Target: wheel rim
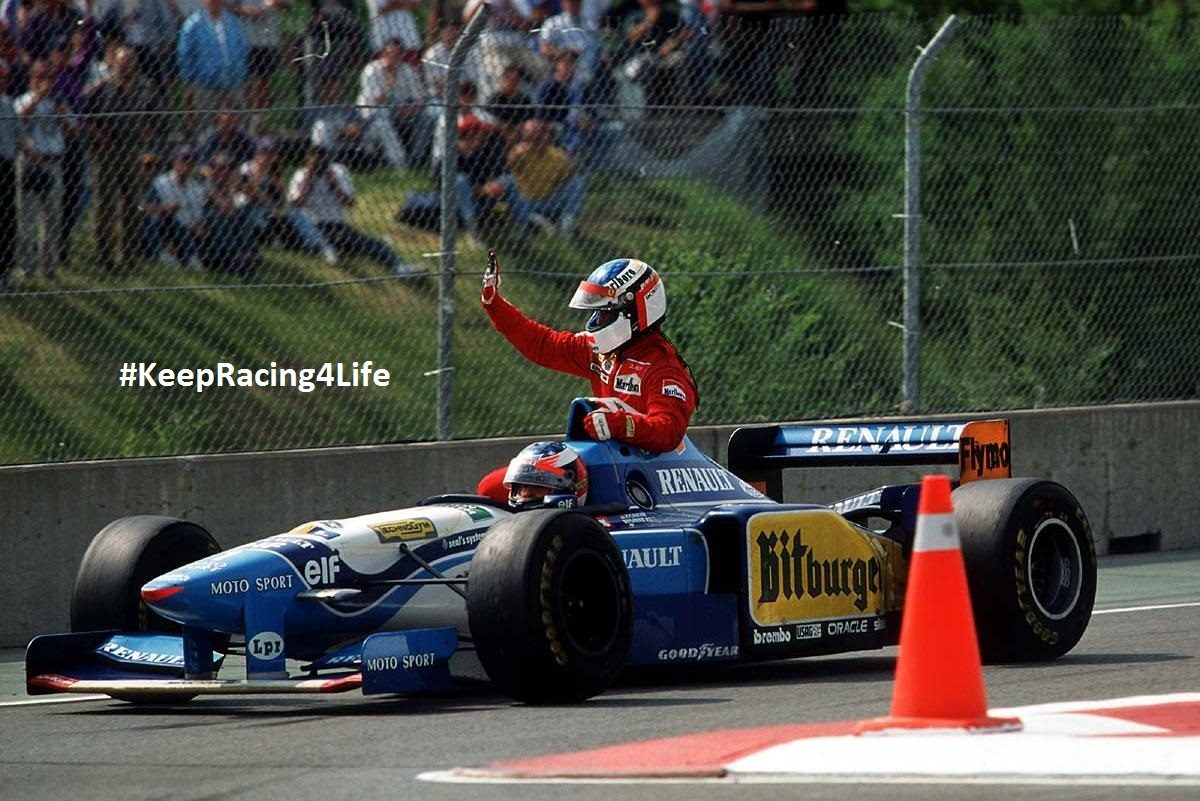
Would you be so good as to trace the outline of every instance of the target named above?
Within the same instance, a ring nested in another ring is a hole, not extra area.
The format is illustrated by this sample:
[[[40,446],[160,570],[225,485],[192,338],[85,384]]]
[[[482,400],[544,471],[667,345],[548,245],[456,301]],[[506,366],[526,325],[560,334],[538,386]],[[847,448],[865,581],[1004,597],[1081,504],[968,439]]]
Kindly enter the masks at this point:
[[[1059,518],[1047,518],[1039,523],[1034,532],[1028,551],[1028,560],[1031,594],[1037,608],[1047,619],[1060,620],[1064,618],[1074,609],[1080,595],[1083,575],[1083,560],[1078,541],[1067,523]]]
[[[602,554],[590,551],[581,551],[571,555],[563,568],[559,597],[559,604],[563,633],[573,648],[586,655],[601,655],[609,651],[618,637],[621,615],[621,606],[616,577]]]

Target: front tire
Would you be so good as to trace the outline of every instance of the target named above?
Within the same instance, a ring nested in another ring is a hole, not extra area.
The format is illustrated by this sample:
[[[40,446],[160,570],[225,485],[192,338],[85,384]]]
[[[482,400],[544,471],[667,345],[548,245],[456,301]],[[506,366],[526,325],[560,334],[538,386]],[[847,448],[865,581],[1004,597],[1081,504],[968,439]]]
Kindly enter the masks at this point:
[[[1065,487],[1054,482],[1031,479],[1006,479],[975,482],[960,486],[953,493],[954,508],[961,539],[981,655],[987,663],[1052,660],[1065,654],[1077,644],[1090,622],[1096,590],[1096,554],[1090,526],[1079,503]]]
[[[168,517],[143,515],[117,519],[96,534],[82,559],[75,583],[71,605],[71,629],[76,632],[102,630],[178,632],[180,627],[152,612],[141,599],[140,588],[155,577],[220,551],[220,546],[208,531],[195,523]]]
[[[581,701],[601,693],[611,685],[623,667],[632,637],[632,591],[621,554],[611,537],[592,517],[570,510],[535,510],[508,517],[491,528],[473,557],[470,568],[467,605],[470,630],[480,660],[490,679],[507,695],[526,703],[564,703]]]

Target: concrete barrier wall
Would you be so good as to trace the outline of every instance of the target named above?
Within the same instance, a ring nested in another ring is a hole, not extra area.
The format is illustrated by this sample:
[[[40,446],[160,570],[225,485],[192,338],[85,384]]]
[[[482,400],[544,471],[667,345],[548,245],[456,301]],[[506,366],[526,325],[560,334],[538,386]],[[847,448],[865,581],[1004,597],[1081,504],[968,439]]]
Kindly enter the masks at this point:
[[[346,516],[407,506],[420,497],[441,492],[471,491],[482,473],[505,462],[533,438],[522,438],[243,454],[211,455],[9,467],[0,467],[0,510],[9,569],[0,585],[0,646],[23,645],[33,634],[67,630],[70,595],[77,566],[92,536],[112,519],[133,514],[164,514],[203,523],[226,548],[288,529],[306,520]],[[1190,483],[1200,472],[1200,401],[1009,413],[1015,475],[1032,475],[1061,481],[1076,494],[1090,518],[1102,554],[1111,539],[1160,531],[1164,550],[1200,546],[1200,534],[1193,522],[1200,517],[1200,498]],[[825,468],[789,471],[784,487],[787,499],[827,502],[882,484],[900,482],[927,472],[914,468]],[[689,433],[698,446],[724,464],[726,443],[733,427],[697,427]]]

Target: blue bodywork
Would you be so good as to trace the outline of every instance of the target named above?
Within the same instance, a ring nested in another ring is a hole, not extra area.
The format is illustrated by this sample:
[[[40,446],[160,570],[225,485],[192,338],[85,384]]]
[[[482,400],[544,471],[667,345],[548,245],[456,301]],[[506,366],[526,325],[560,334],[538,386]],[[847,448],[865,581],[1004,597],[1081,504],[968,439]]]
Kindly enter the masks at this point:
[[[38,638],[30,645],[27,663],[30,693],[62,691],[44,676],[96,679],[147,674],[210,679],[219,667],[223,642],[232,634],[244,637],[248,680],[285,679],[287,660],[301,660],[310,676],[339,671],[359,671],[364,693],[434,690],[449,683],[448,658],[464,646],[465,610],[460,595],[472,555],[491,525],[515,511],[477,496],[437,496],[409,509],[340,520],[317,521],[183,566],[144,585],[146,604],[183,627],[182,635],[91,633]],[[913,486],[886,487],[843,502],[843,508],[780,503],[706,456],[687,438],[673,451],[653,455],[615,441],[598,442],[585,438],[581,423],[590,403],[580,398],[570,405],[566,439],[589,466],[588,512],[609,531],[623,555],[634,597],[634,632],[627,665],[787,657],[880,647],[895,641],[897,610],[879,605],[858,617],[841,615],[833,626],[756,621],[754,593],[778,592],[778,559],[782,557],[784,590],[801,596],[805,569],[814,598],[813,571],[826,570],[824,592],[831,597],[885,593],[878,576],[902,569],[899,556],[857,571],[853,559],[801,547],[801,530],[771,532],[761,566],[753,563],[752,522],[757,514],[817,512],[834,517],[856,541],[893,542],[897,556],[912,529],[916,492]],[[846,521],[871,516],[891,521],[888,531],[871,533]],[[152,654],[121,662],[113,654]],[[797,448],[794,435],[783,445]]]

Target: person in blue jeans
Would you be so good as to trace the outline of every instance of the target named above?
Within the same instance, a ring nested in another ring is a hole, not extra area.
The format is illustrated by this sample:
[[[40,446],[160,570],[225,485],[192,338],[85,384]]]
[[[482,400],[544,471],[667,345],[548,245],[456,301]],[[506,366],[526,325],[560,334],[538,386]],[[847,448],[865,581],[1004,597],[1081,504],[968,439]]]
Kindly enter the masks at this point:
[[[502,199],[506,201],[511,219],[521,233],[526,233],[531,225],[547,233],[553,233],[557,221],[558,232],[566,239],[573,236],[586,196],[586,180],[576,173],[575,165],[564,149],[554,145],[555,127],[550,121],[534,118],[522,124],[518,141],[509,151],[507,157],[508,172],[485,186],[481,192],[484,197],[494,200]]]

